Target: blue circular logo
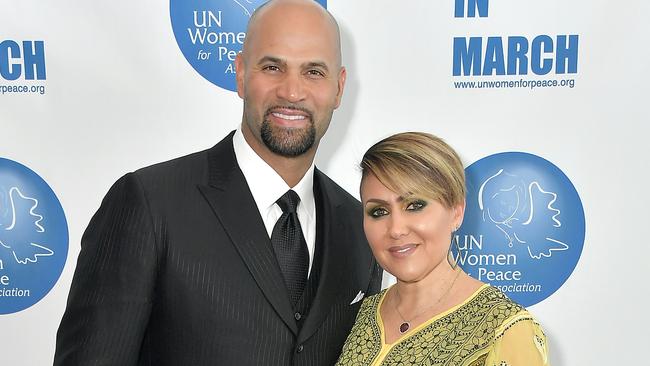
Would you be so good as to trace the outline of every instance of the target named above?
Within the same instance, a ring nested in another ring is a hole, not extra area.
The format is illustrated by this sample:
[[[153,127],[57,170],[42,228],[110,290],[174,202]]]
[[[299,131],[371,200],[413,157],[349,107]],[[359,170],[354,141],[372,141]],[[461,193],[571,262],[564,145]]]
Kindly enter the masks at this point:
[[[27,167],[8,159],[0,158],[0,314],[10,314],[26,309],[38,302],[49,292],[57,281],[64,267],[68,251],[68,226],[61,204],[48,184],[38,175]]]
[[[220,87],[232,91],[236,91],[236,85],[234,59],[241,50],[246,34],[246,28],[250,17],[257,7],[269,0],[198,0],[194,1],[178,0],[170,0],[170,9],[172,26],[175,38],[184,56],[194,69],[207,80]],[[315,0],[324,7],[328,6],[326,0]]]
[[[560,169],[545,159],[531,154],[518,152],[509,152],[487,156],[466,168],[467,188],[467,206],[463,224],[454,237],[452,248],[460,266],[473,277],[499,288],[512,299],[525,306],[533,305],[547,298],[563,285],[576,266],[582,251],[585,235],[585,218],[581,201],[572,183]]]

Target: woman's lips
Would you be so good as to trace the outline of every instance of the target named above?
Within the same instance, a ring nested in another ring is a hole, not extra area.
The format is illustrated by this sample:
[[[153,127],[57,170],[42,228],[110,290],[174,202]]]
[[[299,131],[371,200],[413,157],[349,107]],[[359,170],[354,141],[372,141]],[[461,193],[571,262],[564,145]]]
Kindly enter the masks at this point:
[[[414,252],[418,245],[416,244],[405,244],[407,245],[393,246],[388,249],[391,255],[392,255],[399,258],[408,256],[412,254]]]

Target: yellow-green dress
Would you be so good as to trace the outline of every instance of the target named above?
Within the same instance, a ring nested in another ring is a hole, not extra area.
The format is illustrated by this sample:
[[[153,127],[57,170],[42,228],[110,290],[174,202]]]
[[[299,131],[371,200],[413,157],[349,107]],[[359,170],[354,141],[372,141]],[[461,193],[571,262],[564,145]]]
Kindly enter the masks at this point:
[[[540,326],[527,310],[509,299],[500,290],[485,284],[462,303],[432,318],[410,331],[392,344],[385,344],[383,324],[379,310],[387,290],[365,299],[360,309],[353,327],[345,343],[340,357],[336,365],[341,366],[409,366],[430,365],[463,366],[548,366],[547,345],[545,336]]]

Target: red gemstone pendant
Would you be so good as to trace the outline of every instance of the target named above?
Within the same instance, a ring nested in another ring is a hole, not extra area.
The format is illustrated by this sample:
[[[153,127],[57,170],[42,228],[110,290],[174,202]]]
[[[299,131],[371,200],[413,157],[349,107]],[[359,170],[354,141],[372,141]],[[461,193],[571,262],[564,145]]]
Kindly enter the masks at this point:
[[[407,322],[405,322],[401,324],[399,328],[401,334],[402,334],[406,333],[409,329],[410,328],[410,324]]]

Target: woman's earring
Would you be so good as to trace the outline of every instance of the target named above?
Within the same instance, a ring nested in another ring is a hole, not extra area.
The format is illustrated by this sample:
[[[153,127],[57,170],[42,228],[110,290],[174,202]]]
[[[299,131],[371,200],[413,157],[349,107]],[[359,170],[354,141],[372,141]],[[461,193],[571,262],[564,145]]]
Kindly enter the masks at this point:
[[[459,229],[458,225],[453,231],[452,234],[452,238],[448,252],[447,258],[448,262],[452,268],[452,269],[456,269],[458,265],[458,259],[460,255],[460,247],[458,241],[455,237],[454,233]],[[455,258],[452,250],[452,246],[455,245],[457,253]]]

